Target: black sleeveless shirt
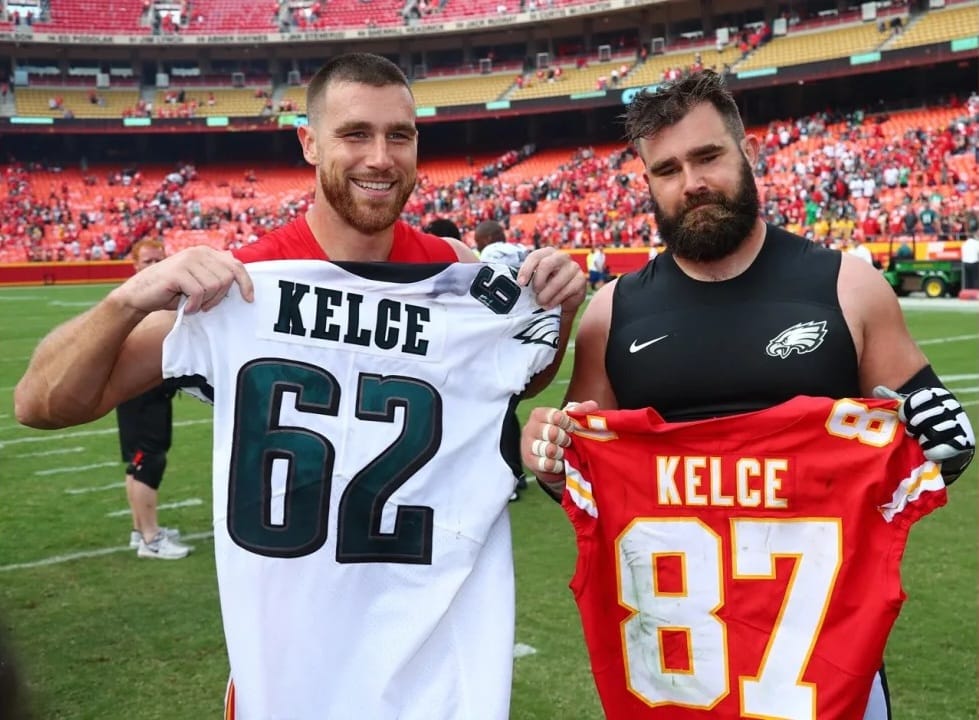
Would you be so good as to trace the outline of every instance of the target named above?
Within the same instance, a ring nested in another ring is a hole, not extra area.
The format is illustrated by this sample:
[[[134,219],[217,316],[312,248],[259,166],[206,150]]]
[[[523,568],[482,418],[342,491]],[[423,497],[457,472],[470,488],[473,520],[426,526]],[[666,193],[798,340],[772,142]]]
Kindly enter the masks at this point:
[[[613,291],[610,329],[605,358],[606,370],[620,409],[652,407],[670,421],[693,420],[767,408],[799,395],[834,397],[860,397],[856,350],[838,302],[837,284],[841,255],[769,224],[761,252],[745,272],[727,281],[707,282],[692,279],[679,268],[670,252],[661,254],[642,269],[620,277]]]

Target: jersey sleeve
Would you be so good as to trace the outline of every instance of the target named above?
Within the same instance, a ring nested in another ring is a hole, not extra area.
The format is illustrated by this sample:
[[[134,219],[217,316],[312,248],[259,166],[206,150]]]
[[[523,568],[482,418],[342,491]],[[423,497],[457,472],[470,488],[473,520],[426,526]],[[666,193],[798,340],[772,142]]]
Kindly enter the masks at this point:
[[[501,242],[497,242],[486,246],[480,253],[479,258],[481,262],[500,264],[506,265],[515,269],[520,267],[524,260],[527,254],[526,249],[519,245]]]
[[[553,359],[558,345],[560,326],[560,309],[546,310],[538,305],[530,288],[522,288],[520,298],[508,316],[510,321],[504,326],[501,341],[496,346],[498,368],[506,384],[514,384],[522,390],[532,377],[549,365]]]
[[[162,369],[164,378],[180,378],[192,376],[199,376],[209,381],[213,378],[212,355],[210,348],[211,342],[202,321],[203,314],[189,315],[185,313],[186,298],[181,301],[173,328],[163,341]]]

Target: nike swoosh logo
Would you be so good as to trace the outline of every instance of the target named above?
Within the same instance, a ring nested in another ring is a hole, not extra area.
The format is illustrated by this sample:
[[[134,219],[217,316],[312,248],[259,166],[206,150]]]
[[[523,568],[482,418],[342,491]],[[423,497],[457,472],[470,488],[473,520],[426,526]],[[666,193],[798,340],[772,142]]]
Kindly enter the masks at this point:
[[[630,353],[635,353],[640,351],[651,345],[669,337],[669,334],[667,334],[639,344],[635,339],[631,344],[629,350]]]

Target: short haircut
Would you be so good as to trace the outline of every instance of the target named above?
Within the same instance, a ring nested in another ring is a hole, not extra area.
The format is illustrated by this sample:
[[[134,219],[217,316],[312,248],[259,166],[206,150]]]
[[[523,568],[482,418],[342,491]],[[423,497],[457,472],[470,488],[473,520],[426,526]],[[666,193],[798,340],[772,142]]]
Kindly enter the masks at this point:
[[[143,248],[151,248],[158,249],[165,252],[165,247],[163,242],[159,240],[147,238],[147,239],[140,240],[133,244],[130,251],[131,258],[134,263],[138,261]]]
[[[627,140],[635,146],[640,139],[651,137],[664,128],[677,124],[694,108],[705,102],[710,103],[722,117],[725,126],[732,137],[739,142],[745,138],[744,126],[735,100],[724,84],[722,77],[713,71],[704,70],[677,81],[659,87],[653,92],[644,90],[637,94],[626,110],[624,117]]]
[[[481,249],[487,245],[496,242],[506,242],[506,235],[503,226],[498,222],[491,220],[481,222],[475,229],[474,234],[474,239],[478,249]]]
[[[392,85],[402,85],[410,90],[410,85],[405,75],[399,67],[387,58],[372,53],[355,52],[336,56],[321,67],[309,82],[306,93],[307,116],[311,121],[318,112],[316,102],[325,92],[329,84],[335,82],[349,82],[363,84],[375,87],[384,87]]]
[[[437,218],[424,228],[424,232],[441,237],[450,237],[461,241],[461,232],[457,225],[451,220],[447,218]]]

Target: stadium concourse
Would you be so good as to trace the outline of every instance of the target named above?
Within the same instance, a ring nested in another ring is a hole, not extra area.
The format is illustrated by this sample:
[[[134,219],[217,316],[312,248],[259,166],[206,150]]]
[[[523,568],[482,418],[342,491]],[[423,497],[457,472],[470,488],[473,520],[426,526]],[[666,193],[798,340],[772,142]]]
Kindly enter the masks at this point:
[[[979,231],[979,93],[946,106],[875,117],[856,113],[843,118],[820,115],[778,122],[751,130],[762,139],[763,153],[755,169],[766,219],[825,244],[844,248],[856,241],[918,236],[928,240],[960,240]],[[312,198],[310,175],[306,168],[227,166],[57,168],[16,162],[2,166],[3,187],[0,191],[0,263],[123,258],[133,242],[148,237],[163,239],[170,253],[200,242],[227,249],[251,242],[305,210]],[[406,219],[421,227],[437,217],[449,217],[462,228],[467,241],[480,220],[495,219],[509,227],[511,237],[524,243],[568,248],[656,246],[658,240],[639,161],[631,150],[618,144],[538,152],[530,145],[502,155],[420,161],[418,186],[405,208]]]

